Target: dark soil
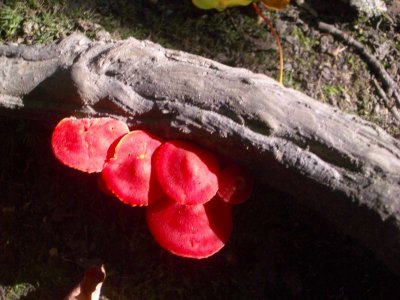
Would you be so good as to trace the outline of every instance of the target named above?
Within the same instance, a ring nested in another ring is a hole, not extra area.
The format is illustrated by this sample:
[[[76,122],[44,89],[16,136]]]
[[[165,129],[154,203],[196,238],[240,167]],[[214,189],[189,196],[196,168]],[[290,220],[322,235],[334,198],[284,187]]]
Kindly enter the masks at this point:
[[[0,299],[58,299],[80,279],[84,268],[99,262],[104,263],[109,274],[103,289],[104,299],[397,299],[400,294],[397,277],[376,259],[370,252],[357,242],[346,236],[293,198],[267,187],[256,187],[252,197],[246,204],[236,207],[234,213],[234,231],[229,242],[222,251],[208,259],[198,261],[176,257],[163,250],[155,243],[146,226],[143,208],[131,208],[101,193],[97,187],[97,177],[75,171],[59,164],[53,156],[50,147],[51,125],[17,120],[0,119],[1,156],[0,169],[1,196],[0,201]],[[10,289],[21,296],[25,288],[27,297],[14,297]]]
[[[50,139],[53,124],[42,124],[30,121],[0,118],[0,293],[0,299],[58,299],[78,281],[87,265],[103,262],[109,275],[103,288],[103,299],[400,299],[399,277],[382,264],[362,245],[345,235],[315,213],[302,206],[299,200],[265,186],[257,186],[249,202],[237,207],[234,212],[234,231],[229,242],[223,250],[209,259],[197,261],[175,257],[162,249],[154,242],[146,227],[143,208],[130,208],[98,191],[96,176],[89,176],[60,165],[51,154]],[[243,67],[277,77],[278,58],[273,38],[265,27],[256,24],[256,16],[250,8],[232,9],[221,13],[200,11],[182,0],[122,1],[71,1],[68,10],[84,7],[93,11],[88,18],[72,15],[71,29],[78,29],[93,37],[108,35],[101,29],[106,28],[114,38],[124,38],[131,35],[141,38],[148,38],[165,46],[205,56],[233,66]],[[298,89],[321,101],[326,102],[375,122],[399,138],[399,126],[377,93],[372,81],[375,75],[353,50],[316,29],[315,18],[302,9],[293,6],[287,10],[268,14],[278,30],[285,52],[285,85]],[[310,1],[310,5],[319,13],[320,18],[353,35],[378,57],[396,82],[400,81],[400,6],[398,0],[388,1],[389,10],[386,16],[366,21],[346,6],[338,6],[336,1]],[[38,35],[21,30],[11,40],[34,42]]]

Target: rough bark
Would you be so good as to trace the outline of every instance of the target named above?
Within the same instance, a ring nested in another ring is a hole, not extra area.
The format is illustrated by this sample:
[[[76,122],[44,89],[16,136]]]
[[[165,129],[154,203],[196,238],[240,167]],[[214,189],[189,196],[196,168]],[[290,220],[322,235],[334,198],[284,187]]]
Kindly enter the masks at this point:
[[[55,121],[65,116],[111,116],[127,121],[131,127],[144,128],[168,138],[182,138],[192,140],[214,151],[249,167],[256,175],[259,182],[294,195],[296,199],[320,213],[352,236],[363,242],[392,269],[400,273],[400,143],[377,126],[312,99],[302,93],[283,87],[266,76],[243,69],[229,67],[207,59],[177,51],[165,49],[151,42],[132,39],[109,42],[92,42],[82,35],[74,34],[68,38],[48,46],[0,45],[0,115]]]

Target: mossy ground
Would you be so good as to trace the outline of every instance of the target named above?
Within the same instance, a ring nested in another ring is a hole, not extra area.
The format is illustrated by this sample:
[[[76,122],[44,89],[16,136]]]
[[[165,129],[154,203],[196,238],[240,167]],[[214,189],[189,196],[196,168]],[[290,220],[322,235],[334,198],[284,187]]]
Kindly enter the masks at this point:
[[[399,299],[398,278],[377,261],[368,251],[286,195],[266,188],[257,188],[250,202],[236,208],[234,214],[234,231],[228,244],[220,253],[206,260],[196,261],[174,257],[155,244],[146,227],[143,208],[129,208],[98,191],[95,176],[84,175],[60,165],[53,158],[49,143],[52,125],[2,118],[0,122],[0,262],[0,299],[58,299],[79,280],[85,267],[98,262],[105,263],[108,277],[103,289],[103,299]],[[0,41],[5,42],[46,43],[78,29],[94,39],[108,31],[115,38],[135,37],[155,41],[165,46],[205,56],[233,66],[244,67],[276,78],[278,58],[273,38],[266,28],[258,24],[255,14],[249,7],[233,9],[220,13],[196,10],[189,1],[167,0],[104,1],[100,0],[74,1],[39,0],[19,1],[0,1]],[[400,136],[399,128],[393,125],[390,115],[380,101],[371,83],[372,74],[357,55],[347,48],[335,53],[344,47],[332,38],[316,31],[310,18],[296,7],[285,11],[268,13],[280,33],[285,53],[285,85],[298,89],[318,99],[376,122],[395,135]],[[393,31],[396,25],[385,19],[369,21],[365,24],[351,18],[336,20],[342,29],[349,30],[373,50],[388,40],[394,45],[382,59],[395,79],[399,77],[395,66],[400,38]],[[328,10],[320,9],[323,18],[335,20]]]

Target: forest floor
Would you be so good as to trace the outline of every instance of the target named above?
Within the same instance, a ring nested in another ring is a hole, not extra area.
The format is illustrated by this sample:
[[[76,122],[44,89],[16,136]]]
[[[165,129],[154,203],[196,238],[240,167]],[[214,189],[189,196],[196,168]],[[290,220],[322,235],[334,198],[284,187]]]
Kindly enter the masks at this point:
[[[237,208],[234,217],[235,228],[231,239],[223,250],[207,260],[195,261],[174,257],[158,247],[147,231],[143,209],[127,207],[97,191],[95,176],[85,176],[59,165],[52,156],[49,145],[51,130],[46,125],[33,122],[0,118],[0,229],[0,299],[58,299],[79,280],[85,267],[100,262],[105,263],[108,277],[103,289],[103,299],[400,299],[399,278],[373,257],[368,250],[286,195],[258,186],[251,201]],[[93,39],[118,39],[132,37],[151,40],[166,47],[204,56],[231,66],[242,67],[277,78],[279,59],[274,39],[267,27],[260,23],[251,7],[235,8],[222,12],[197,10],[188,0],[139,0],[131,1],[81,0],[72,1],[40,0],[20,1],[0,1],[0,42],[47,43],[76,31],[83,32]],[[284,51],[284,85],[299,90],[320,101],[328,103],[379,125],[399,139],[400,127],[395,113],[400,107],[395,98],[385,98],[384,83],[376,70],[350,45],[319,29],[318,22],[326,22],[351,35],[375,56],[395,83],[400,82],[400,1],[387,1],[388,11],[383,16],[367,20],[339,1],[305,1],[319,17],[313,16],[309,10],[294,5],[283,11],[265,11],[279,33]]]

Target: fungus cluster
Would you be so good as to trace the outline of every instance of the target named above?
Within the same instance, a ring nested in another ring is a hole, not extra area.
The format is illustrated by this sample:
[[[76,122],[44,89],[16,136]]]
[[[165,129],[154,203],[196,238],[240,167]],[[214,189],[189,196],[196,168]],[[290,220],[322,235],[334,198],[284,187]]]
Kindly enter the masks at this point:
[[[61,120],[54,130],[52,137],[52,148],[57,159],[69,167],[88,173],[100,173],[98,184],[102,191],[117,198],[122,202],[131,206],[147,206],[146,216],[148,228],[158,244],[175,255],[199,259],[208,257],[219,251],[226,243],[232,230],[232,205],[243,203],[251,194],[253,179],[246,170],[234,163],[222,167],[216,155],[187,141],[175,140],[164,141],[160,138],[142,130],[130,130],[124,122],[110,118],[78,119],[72,117]]]

